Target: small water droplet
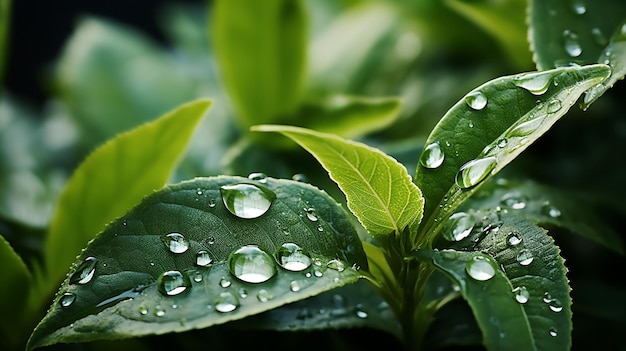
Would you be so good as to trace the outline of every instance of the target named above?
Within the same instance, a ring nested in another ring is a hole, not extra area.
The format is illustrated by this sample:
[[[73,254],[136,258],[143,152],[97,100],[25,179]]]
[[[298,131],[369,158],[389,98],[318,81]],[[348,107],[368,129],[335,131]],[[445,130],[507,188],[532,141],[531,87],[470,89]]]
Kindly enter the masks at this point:
[[[93,278],[95,273],[96,267],[98,260],[94,257],[87,257],[80,265],[70,279],[70,284],[86,284],[90,282]]]
[[[333,259],[329,261],[326,266],[331,269],[341,272],[345,269],[345,266],[343,262],[339,260],[335,259]]]
[[[507,133],[507,137],[523,137],[531,134],[536,131],[543,122],[545,120],[545,116],[539,116],[518,124],[512,127]]]
[[[142,305],[141,304],[138,308],[138,312],[142,315],[147,315],[148,311],[148,308],[146,306]]]
[[[267,176],[265,173],[259,172],[253,172],[255,173],[251,173],[248,175],[248,179],[260,182],[261,183],[265,183],[267,180]]]
[[[524,209],[527,205],[528,198],[524,196],[517,193],[507,193],[502,197],[501,202],[502,205],[509,207],[513,209]]]
[[[239,307],[239,300],[236,295],[231,292],[221,292],[218,296],[214,302],[214,307],[216,311],[224,313],[231,312]]]
[[[315,209],[313,208],[305,208],[306,217],[312,222],[317,222],[318,220],[318,218],[315,212]]]
[[[234,251],[228,256],[228,266],[231,273],[240,280],[251,283],[259,283],[267,281],[277,273],[276,266],[272,257],[262,249],[255,245],[245,245]]]
[[[531,264],[533,262],[534,258],[532,254],[529,250],[525,249],[522,249],[518,254],[516,258],[517,262],[521,265],[523,266],[527,266]]]
[[[555,328],[550,328],[549,333],[550,336],[555,337],[558,335],[558,334]]]
[[[574,32],[570,30],[564,30],[562,34],[563,39],[564,43],[564,48],[568,55],[572,57],[577,57],[581,55],[583,50],[578,40],[578,35]]]
[[[222,277],[219,282],[220,287],[225,288],[227,288],[231,286],[232,282],[230,280],[223,277]]]
[[[574,0],[572,3],[572,9],[574,13],[578,15],[582,15],[586,13],[587,10],[586,5],[585,5],[583,0]]]
[[[239,297],[243,299],[247,298],[248,295],[248,291],[244,288],[240,288],[238,291]]]
[[[542,95],[547,91],[554,76],[554,73],[549,71],[545,71],[543,72],[537,72],[520,74],[514,78],[514,83],[515,85],[528,91],[534,95]]]
[[[355,313],[358,318],[362,318],[363,319],[368,317],[368,313],[363,309],[362,305],[358,304],[355,309]]]
[[[67,292],[63,294],[59,301],[60,305],[63,307],[68,307],[72,305],[76,298],[76,295],[72,293]]]
[[[198,272],[197,271],[194,275],[193,279],[196,283],[200,283],[203,279],[203,277],[202,273]]]
[[[434,142],[425,147],[420,157],[420,164],[425,167],[430,169],[434,169],[439,167],[443,162],[445,158],[445,155],[438,142]]]
[[[488,102],[487,98],[482,92],[478,91],[474,91],[469,93],[465,96],[465,101],[467,105],[471,108],[475,110],[481,110],[486,106]]]
[[[466,263],[466,271],[470,277],[478,281],[485,281],[490,279],[494,277],[496,269],[494,263],[488,258],[485,256],[476,255]]]
[[[220,190],[223,202],[226,207],[231,213],[240,218],[249,219],[257,218],[266,213],[269,209],[276,196],[271,190],[257,185],[245,183],[221,186]]]
[[[529,294],[528,290],[525,286],[521,286],[513,289],[513,291],[516,301],[522,304],[523,304],[527,303],[530,295]]]
[[[269,290],[264,289],[260,289],[257,293],[257,299],[261,302],[266,302],[270,300],[274,297],[273,293]]]
[[[554,113],[558,111],[562,108],[562,104],[560,100],[556,99],[549,101],[546,109],[548,113]]]
[[[161,274],[157,280],[157,287],[160,293],[166,296],[172,296],[177,295],[182,293],[191,287],[191,282],[189,278],[186,274],[179,271],[172,270],[174,271],[167,271]]]
[[[303,285],[301,280],[295,280],[290,282],[289,287],[292,292],[297,292],[301,290]]]
[[[557,218],[561,216],[561,212],[559,209],[548,202],[544,203],[541,209],[541,211],[543,214],[548,216],[552,218]]]
[[[205,267],[212,263],[213,261],[208,251],[204,250],[200,250],[202,251],[197,252],[196,257],[196,262],[195,262],[197,266]]]
[[[163,242],[169,250],[170,252],[178,254],[186,252],[189,247],[189,243],[187,239],[180,233],[173,232],[168,234],[161,237]]]
[[[494,157],[486,157],[484,158],[472,160],[464,164],[460,169],[455,178],[456,184],[463,189],[471,188],[477,185],[488,177],[497,165],[497,159]]]
[[[308,178],[305,174],[299,173],[295,174],[294,174],[291,179],[295,181],[304,183],[308,183]]]
[[[519,245],[522,241],[522,238],[519,232],[515,231],[514,231],[510,233],[509,233],[506,238],[507,244],[510,246],[515,246]]]
[[[459,241],[467,237],[471,232],[475,225],[475,219],[473,215],[465,212],[458,212],[452,215],[451,215],[445,224],[442,232],[445,239],[449,241]]]
[[[165,311],[163,307],[159,305],[156,305],[154,311],[154,315],[158,317],[164,316],[165,315]]]
[[[508,140],[506,138],[502,138],[498,140],[496,144],[499,148],[503,148],[507,146]]]
[[[287,270],[294,271],[301,271],[311,266],[312,262],[311,258],[306,250],[305,250],[298,245],[294,243],[285,243],[276,249],[275,255],[276,259],[280,266]]]
[[[596,28],[591,29],[591,34],[593,39],[599,46],[603,47],[607,45],[609,41],[602,31],[601,29],[596,27]]]

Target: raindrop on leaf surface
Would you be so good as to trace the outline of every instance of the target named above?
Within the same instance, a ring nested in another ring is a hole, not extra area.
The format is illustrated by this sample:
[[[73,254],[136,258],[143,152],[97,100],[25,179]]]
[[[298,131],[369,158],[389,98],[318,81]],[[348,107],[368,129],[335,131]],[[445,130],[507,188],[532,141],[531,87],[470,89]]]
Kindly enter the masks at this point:
[[[473,187],[477,185],[488,177],[496,166],[497,165],[497,161],[495,157],[484,157],[486,158],[476,159],[465,163],[460,169],[455,178],[456,183],[460,188],[465,189]]]
[[[445,158],[444,153],[440,146],[438,142],[434,142],[425,147],[420,158],[420,164],[426,168],[433,169],[437,168],[442,165]]]
[[[76,298],[76,295],[72,293],[64,293],[62,297],[60,298],[59,302],[62,307],[68,307],[72,305]]]
[[[548,72],[538,72],[522,74],[514,78],[514,84],[519,87],[524,89],[535,95],[541,95],[545,93],[548,89],[555,73],[547,71]]]
[[[196,262],[195,262],[197,266],[205,267],[212,263],[213,261],[208,251],[204,250],[200,250],[196,255]]]
[[[243,183],[221,186],[220,190],[223,202],[226,207],[231,213],[240,218],[247,219],[251,219],[260,217],[268,211],[276,196],[271,190],[253,184]]]
[[[311,258],[306,250],[305,250],[298,245],[294,243],[285,243],[276,249],[275,256],[277,261],[281,267],[290,271],[301,271],[311,266],[312,262]]]
[[[458,212],[450,216],[443,228],[443,235],[446,240],[451,241],[459,241],[467,237],[471,232],[475,225],[475,220],[474,215],[463,212]]]
[[[157,280],[157,288],[163,295],[168,296],[173,296],[182,293],[191,287],[191,282],[189,278],[186,274],[179,271],[167,271],[162,273]]]
[[[178,254],[186,252],[189,247],[189,243],[187,239],[183,235],[179,233],[174,232],[166,235],[162,236],[162,240],[170,252]]]
[[[259,283],[267,281],[275,275],[277,271],[273,258],[267,253],[256,245],[245,245],[233,251],[228,258],[228,267],[232,275],[243,281],[250,283]]]
[[[98,260],[94,257],[87,257],[80,265],[70,279],[70,284],[86,284],[90,282],[93,278],[95,273],[96,267]]]
[[[471,108],[475,110],[481,110],[487,106],[488,100],[487,98],[482,92],[478,91],[474,91],[469,93],[465,96],[465,101],[467,105]]]
[[[239,300],[236,295],[230,292],[221,292],[216,299],[214,303],[214,307],[216,311],[224,313],[233,311],[239,307]]]
[[[466,267],[466,271],[470,277],[478,281],[485,281],[490,279],[494,277],[496,268],[491,260],[484,256],[475,256],[467,262]]]

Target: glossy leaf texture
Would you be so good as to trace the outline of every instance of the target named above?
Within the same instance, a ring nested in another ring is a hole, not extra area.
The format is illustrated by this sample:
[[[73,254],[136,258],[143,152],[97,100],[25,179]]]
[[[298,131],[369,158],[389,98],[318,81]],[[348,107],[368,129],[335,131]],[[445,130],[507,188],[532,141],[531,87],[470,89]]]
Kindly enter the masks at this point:
[[[212,4],[210,33],[223,81],[240,122],[246,127],[261,123],[275,123],[294,113],[299,106],[306,62],[307,20],[303,2],[299,0],[275,0],[259,2],[254,0],[234,1],[220,0]]]
[[[526,218],[542,226],[564,228],[571,232],[582,236],[620,254],[624,254],[624,244],[620,235],[615,229],[608,225],[599,212],[593,208],[583,205],[589,203],[589,199],[570,191],[528,180],[518,181],[499,178],[488,182],[458,209],[462,211],[471,210],[493,210],[500,209]]]
[[[218,324],[256,314],[359,280],[367,272],[367,262],[351,218],[339,204],[322,191],[306,183],[255,176],[250,178],[227,176],[195,179],[169,186],[147,197],[128,213],[113,222],[87,246],[72,266],[47,314],[32,334],[28,345],[29,349],[55,343],[118,338],[183,331]]]
[[[571,297],[565,267],[558,248],[544,230],[526,219],[510,213],[492,212],[472,212],[462,214],[472,216],[473,225],[468,236],[456,241],[440,240],[439,250],[432,251],[420,250],[414,254],[422,260],[429,260],[458,286],[458,291],[468,303],[483,334],[483,342],[489,350],[569,350],[571,343]]]
[[[529,33],[529,39],[538,69],[542,70],[570,64],[570,63],[583,64],[601,63],[598,59],[609,42],[612,35],[618,30],[618,26],[626,17],[626,8],[621,0],[530,0],[529,5],[528,17]]]
[[[52,293],[54,287],[62,280],[67,268],[89,241],[111,221],[122,215],[148,194],[161,187],[167,182],[187,146],[196,126],[204,116],[212,101],[208,100],[198,100],[181,106],[156,120],[142,125],[133,130],[119,135],[98,148],[79,165],[68,181],[58,199],[49,230],[44,252],[46,273],[43,293]]]
[[[429,225],[440,226],[442,220],[448,216],[484,182],[510,162],[551,127],[559,118],[563,116],[585,91],[601,82],[609,75],[610,69],[605,65],[592,65],[580,67],[566,67],[540,72],[531,72],[496,78],[471,91],[449,110],[431,132],[420,157],[414,181],[422,191],[426,200],[424,215],[431,222],[423,228],[423,232],[431,232],[430,236],[424,239],[431,240],[438,230],[430,230]]]
[[[0,267],[2,267],[3,284],[4,288],[0,290],[0,307],[3,312],[0,317],[0,335],[3,340],[4,346],[9,347],[16,346],[18,342],[24,342],[18,339],[22,336],[16,327],[21,321],[18,316],[24,316],[25,305],[28,291],[30,287],[31,279],[31,274],[22,259],[14,250],[6,239],[0,234]]]
[[[416,229],[422,218],[423,200],[421,190],[416,187],[404,166],[391,157],[378,150],[361,143],[344,139],[335,135],[317,132],[303,128],[287,126],[263,125],[253,127],[254,131],[278,132],[292,139],[315,157],[329,173],[330,177],[336,182],[346,197],[348,207],[371,236],[400,235],[407,227]]]

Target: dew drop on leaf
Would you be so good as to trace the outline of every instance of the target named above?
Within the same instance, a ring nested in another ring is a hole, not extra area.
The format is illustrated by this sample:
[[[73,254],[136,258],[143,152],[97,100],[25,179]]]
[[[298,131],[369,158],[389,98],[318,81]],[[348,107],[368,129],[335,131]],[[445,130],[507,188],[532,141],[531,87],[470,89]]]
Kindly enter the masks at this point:
[[[527,303],[530,295],[528,289],[524,286],[521,286],[514,288],[513,291],[516,301],[522,304],[523,304]]]
[[[488,177],[496,166],[498,160],[494,157],[487,157],[483,158],[472,160],[464,164],[460,169],[456,176],[455,181],[460,188],[465,189],[473,187],[477,185]]]
[[[525,249],[522,249],[518,254],[516,258],[517,262],[521,265],[523,266],[527,266],[531,264],[533,262],[534,258],[532,254],[529,250]]]
[[[562,104],[560,100],[556,99],[549,101],[548,105],[547,106],[547,112],[550,113],[554,113],[558,111],[562,108]]]
[[[166,296],[172,296],[177,295],[182,293],[191,287],[191,282],[189,278],[185,273],[178,271],[172,270],[174,271],[167,271],[161,274],[157,280],[157,287],[160,293]]]
[[[527,121],[518,124],[514,126],[507,132],[506,136],[510,138],[511,137],[523,137],[531,134],[536,131],[539,127],[545,120],[545,116],[538,116],[540,117],[533,118]]]
[[[334,270],[341,272],[345,269],[345,266],[342,261],[336,259],[332,259],[327,263],[327,267]]]
[[[202,251],[197,252],[196,257],[196,262],[195,260],[196,265],[201,267],[205,267],[212,263],[213,261],[208,251],[204,250],[200,250]]]
[[[445,155],[438,142],[434,142],[425,147],[420,157],[420,164],[425,167],[430,169],[434,169],[439,167],[443,162],[445,158]]]
[[[231,213],[240,218],[247,219],[251,219],[260,217],[268,211],[272,203],[275,198],[275,194],[270,190],[253,184],[243,183],[221,186],[220,190],[223,202],[226,207]]]
[[[304,183],[308,183],[308,177],[304,174],[300,173],[296,173],[290,178],[295,181]]]
[[[444,226],[442,234],[446,240],[451,241],[459,241],[467,237],[471,232],[475,225],[475,219],[473,215],[465,212],[457,212],[449,217],[447,221]]]
[[[256,245],[245,245],[231,252],[228,258],[228,267],[232,275],[245,282],[252,283],[261,283],[266,281],[273,277],[277,272],[274,260],[270,255]]]
[[[307,251],[298,245],[294,243],[285,243],[278,247],[275,253],[275,257],[280,266],[290,271],[301,271],[311,266],[312,260]]]
[[[158,305],[156,306],[155,307],[154,312],[153,312],[155,316],[160,317],[164,316],[165,314],[165,310],[162,306]]]
[[[542,206],[541,211],[543,214],[552,218],[557,218],[561,216],[561,211],[556,207],[552,205],[548,202],[547,202]]]
[[[86,284],[90,282],[93,278],[95,273],[96,267],[98,260],[94,257],[87,257],[79,266],[74,274],[70,277],[69,284]]]
[[[273,294],[270,290],[264,289],[260,289],[257,293],[257,299],[261,302],[266,302],[272,299],[273,299],[274,295]]]
[[[478,91],[474,91],[469,93],[465,96],[465,101],[467,105],[471,108],[475,110],[481,110],[486,106],[488,102],[487,98],[482,92]]]
[[[509,246],[516,246],[522,242],[522,238],[519,232],[514,231],[510,233],[509,233],[506,238],[506,241]]]
[[[537,72],[520,74],[514,78],[514,84],[519,87],[524,89],[535,95],[542,95],[547,91],[554,76],[554,72],[547,71],[545,72]]]
[[[578,35],[574,32],[570,30],[564,30],[562,34],[564,46],[564,48],[568,55],[572,57],[579,57],[582,53],[582,48],[578,40]]]
[[[494,264],[491,260],[484,256],[477,255],[468,261],[466,265],[466,271],[470,277],[478,281],[485,281],[490,279],[494,277],[496,268]]]
[[[72,305],[76,298],[76,295],[72,293],[67,292],[63,294],[59,301],[60,305],[63,307],[68,307]]]
[[[189,247],[189,243],[187,239],[180,233],[173,232],[168,234],[161,237],[162,240],[170,252],[178,254],[186,252]]]
[[[527,205],[528,198],[522,195],[515,193],[507,193],[502,197],[501,202],[502,205],[509,207],[513,209],[524,209]]]
[[[315,212],[315,209],[313,208],[305,208],[306,217],[312,222],[317,222],[318,220],[318,218]]]
[[[550,336],[555,337],[558,335],[558,334],[555,328],[550,328],[549,333]]]
[[[239,300],[236,295],[231,292],[221,292],[217,297],[214,303],[214,307],[216,311],[224,313],[233,311],[239,307]]]
[[[586,5],[585,5],[583,0],[574,0],[572,3],[572,9],[574,13],[578,15],[582,15],[586,13],[587,11]]]
[[[607,45],[609,41],[602,31],[601,29],[596,27],[596,28],[591,29],[591,34],[593,39],[599,46],[603,47]]]
[[[248,179],[260,182],[261,183],[265,183],[267,180],[267,176],[265,173],[259,172],[253,172],[255,173],[251,173],[248,175]]]

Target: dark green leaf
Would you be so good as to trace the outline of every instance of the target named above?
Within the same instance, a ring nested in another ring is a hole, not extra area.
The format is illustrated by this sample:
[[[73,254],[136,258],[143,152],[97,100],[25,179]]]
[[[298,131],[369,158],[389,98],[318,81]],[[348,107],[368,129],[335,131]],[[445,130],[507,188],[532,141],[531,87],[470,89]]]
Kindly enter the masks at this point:
[[[112,220],[122,215],[145,196],[166,183],[186,148],[196,126],[205,114],[211,102],[207,100],[198,100],[181,106],[153,122],[147,123],[131,131],[119,135],[94,151],[74,172],[59,197],[49,230],[48,239],[45,246],[46,279],[44,293],[54,288],[62,278],[67,268],[86,244]]]
[[[7,57],[6,51],[8,36],[9,27],[11,15],[11,0],[0,0],[0,93],[2,90],[4,73],[6,57]]]
[[[438,225],[475,191],[480,184],[504,167],[544,133],[575,104],[579,96],[591,87],[603,81],[610,73],[609,67],[601,64],[579,67],[569,67],[540,72],[532,72],[498,78],[486,83],[469,93],[449,110],[430,134],[416,171],[415,182],[423,192],[426,203],[424,214],[431,222],[423,228],[425,232],[429,230],[429,225]]]
[[[261,123],[272,123],[277,122],[294,113],[299,106],[305,67],[307,21],[303,2],[299,0],[278,0],[264,1],[248,0],[240,1],[218,0],[213,5],[212,12],[211,35],[223,80],[241,123],[245,126]]]
[[[84,341],[176,332],[210,326],[256,314],[359,280],[367,269],[367,262],[350,216],[344,209],[325,193],[305,183],[259,177],[248,178],[221,176],[210,178],[199,178],[167,187],[148,197],[128,213],[107,226],[106,230],[94,239],[73,264],[48,313],[32,334],[28,347],[32,348],[55,343]],[[290,250],[296,255],[283,257],[276,254],[285,244],[298,245],[302,250]],[[243,248],[248,250],[247,260],[237,260],[235,253]]]
[[[4,345],[8,346],[16,344],[17,340],[21,335],[22,331],[17,328],[21,327],[19,316],[24,316],[26,298],[27,298],[31,280],[30,272],[20,257],[2,235],[0,235],[0,266],[2,270],[3,289],[0,289],[0,309],[3,311],[0,317],[0,335],[2,336]]]
[[[564,263],[554,242],[543,229],[524,219],[510,213],[496,212],[471,212],[475,222],[470,234],[457,242],[441,240],[442,251],[423,251],[416,252],[417,257],[431,259],[434,265],[448,275],[459,286],[459,291],[469,304],[482,331],[485,345],[491,350],[569,350],[571,343],[571,301]],[[472,264],[484,264],[484,268],[477,267]],[[475,257],[483,258],[476,261]]]
[[[591,1],[573,0],[530,0],[529,5],[529,38],[537,67],[541,70],[566,65],[572,63],[582,64],[601,63],[598,59],[607,46],[610,38],[618,29],[619,24],[626,18],[626,8],[622,0],[595,0]]]

